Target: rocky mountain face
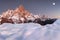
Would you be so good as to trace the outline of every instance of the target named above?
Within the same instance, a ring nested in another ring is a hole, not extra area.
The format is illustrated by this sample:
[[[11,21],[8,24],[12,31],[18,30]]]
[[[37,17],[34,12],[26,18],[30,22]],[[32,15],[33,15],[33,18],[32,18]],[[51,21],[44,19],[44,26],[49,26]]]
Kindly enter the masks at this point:
[[[36,16],[32,14],[21,5],[19,7],[14,10],[12,10],[8,9],[5,13],[4,11],[0,17],[0,22],[4,19],[6,19],[6,22],[7,21],[11,20],[12,21],[15,23],[23,23],[31,20],[34,21],[36,19],[34,18],[40,17],[38,15]],[[5,20],[4,20],[4,21],[5,21]]]
[[[21,5],[15,9],[14,10],[11,10],[9,9],[8,10],[2,13],[2,15],[0,15],[0,24],[2,24],[2,23],[13,23],[14,25],[15,23],[29,23],[29,22],[38,23],[42,25],[44,25],[48,23],[51,24],[52,23],[57,19],[53,19],[53,22],[52,19],[49,19],[47,17],[45,17],[45,15],[42,16],[39,16],[39,15],[34,15],[24,8],[24,6]],[[46,20],[48,20],[46,21]],[[46,22],[48,22],[46,23]],[[51,22],[51,23],[50,23]]]

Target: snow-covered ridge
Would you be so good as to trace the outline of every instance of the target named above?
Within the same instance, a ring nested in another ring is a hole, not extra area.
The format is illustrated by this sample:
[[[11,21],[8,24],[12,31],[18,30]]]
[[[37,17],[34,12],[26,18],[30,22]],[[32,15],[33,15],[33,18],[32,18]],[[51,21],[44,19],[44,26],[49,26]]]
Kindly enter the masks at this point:
[[[7,22],[8,21],[11,23],[10,21],[13,21],[14,23],[24,23],[24,22],[28,22],[30,20],[34,21],[36,18],[39,18],[39,16],[38,15],[34,15],[32,14],[27,10],[22,5],[20,6],[19,7],[13,10],[13,9],[12,10],[9,9],[9,10],[6,11],[7,11],[2,13],[2,15],[0,17],[1,22],[2,20],[7,19],[7,21],[4,21]],[[9,21],[9,20],[11,20]],[[4,23],[4,22],[3,23]]]
[[[60,19],[58,20],[52,24],[44,25],[46,26],[41,26],[40,24],[34,23],[29,23],[15,24],[5,23],[1,25],[0,26],[0,40],[60,40]]]
[[[52,24],[52,23],[56,21],[56,19],[52,19],[54,20],[47,18],[44,14],[42,17],[39,15],[34,15],[27,10],[21,5],[22,6],[20,6],[13,10],[14,9],[10,10],[10,9],[5,12],[2,13],[2,15],[0,15],[0,24],[7,23],[15,23],[13,24],[17,23],[15,24],[26,23],[33,22],[34,23],[38,23],[44,25],[48,23],[45,23],[45,20],[52,21],[51,23],[49,21],[48,24]]]

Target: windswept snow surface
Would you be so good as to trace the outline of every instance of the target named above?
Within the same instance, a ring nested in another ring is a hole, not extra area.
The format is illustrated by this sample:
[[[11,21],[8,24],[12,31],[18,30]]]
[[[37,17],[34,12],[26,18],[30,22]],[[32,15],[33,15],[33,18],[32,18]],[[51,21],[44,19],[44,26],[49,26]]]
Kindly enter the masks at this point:
[[[33,23],[28,23],[22,24],[24,23],[20,24],[11,24],[7,23],[9,24],[5,23],[1,25],[0,26],[0,40],[60,40],[60,20],[57,20],[55,23],[46,25],[44,26],[39,25],[41,24]]]

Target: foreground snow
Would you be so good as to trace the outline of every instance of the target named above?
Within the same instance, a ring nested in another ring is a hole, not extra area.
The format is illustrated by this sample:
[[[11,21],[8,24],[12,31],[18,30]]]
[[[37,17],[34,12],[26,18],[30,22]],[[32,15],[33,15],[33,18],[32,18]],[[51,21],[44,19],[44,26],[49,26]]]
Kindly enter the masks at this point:
[[[40,26],[42,25],[36,23],[32,23],[20,24],[7,24],[7,23],[0,25],[0,40],[60,40],[60,20],[57,20],[56,22],[50,25],[49,24],[44,26]]]

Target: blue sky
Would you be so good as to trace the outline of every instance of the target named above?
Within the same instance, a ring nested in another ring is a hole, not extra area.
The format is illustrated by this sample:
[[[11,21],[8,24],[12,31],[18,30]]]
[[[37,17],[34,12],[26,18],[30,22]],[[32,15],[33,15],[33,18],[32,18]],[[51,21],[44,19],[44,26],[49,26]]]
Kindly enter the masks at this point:
[[[35,14],[39,14],[44,15],[44,14],[49,16],[52,17],[52,16],[55,17],[59,17],[60,15],[60,0],[0,0],[0,13],[2,13],[2,12],[7,10],[10,9],[15,9],[17,7],[22,4],[25,8],[26,9],[32,13]],[[55,5],[52,4],[55,3]]]

